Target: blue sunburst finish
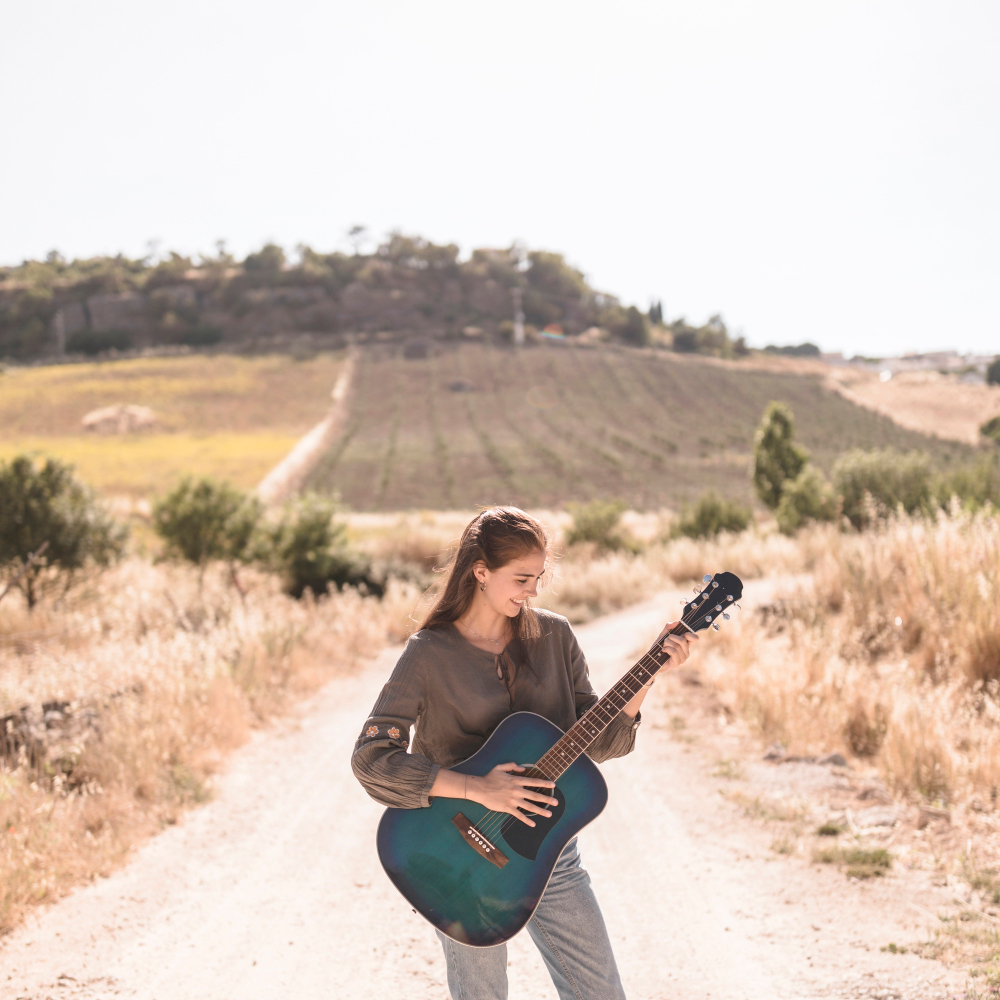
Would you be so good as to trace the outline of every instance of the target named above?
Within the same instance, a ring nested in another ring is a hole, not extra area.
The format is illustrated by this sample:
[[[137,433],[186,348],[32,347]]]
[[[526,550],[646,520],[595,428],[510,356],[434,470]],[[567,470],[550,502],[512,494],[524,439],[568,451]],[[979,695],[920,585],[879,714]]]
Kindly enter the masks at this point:
[[[459,811],[478,826],[487,809],[472,801],[437,797],[429,808],[385,810],[377,835],[378,852],[385,872],[412,906],[436,927],[456,941],[473,946],[492,946],[507,940],[525,926],[537,906],[558,857],[568,842],[602,811],[607,801],[607,785],[595,764],[583,754],[555,782],[565,799],[565,810],[542,840],[535,861],[527,860],[510,847],[499,832],[489,838],[510,860],[501,870],[465,843],[451,820]],[[557,726],[535,713],[519,712],[505,718],[477,753],[451,770],[482,776],[498,764],[514,761],[523,764],[535,764],[564,734]]]

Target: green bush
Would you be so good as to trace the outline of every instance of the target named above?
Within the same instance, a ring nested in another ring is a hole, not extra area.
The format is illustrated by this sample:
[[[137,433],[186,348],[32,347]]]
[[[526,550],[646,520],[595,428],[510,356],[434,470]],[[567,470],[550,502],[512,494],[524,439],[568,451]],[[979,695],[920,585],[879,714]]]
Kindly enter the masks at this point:
[[[572,524],[566,534],[566,544],[571,545],[585,543],[593,543],[600,549],[613,551],[624,549],[635,550],[635,543],[626,537],[620,526],[621,517],[627,506],[626,502],[618,500],[608,501],[597,499],[584,504],[572,503],[567,506],[573,518]]]
[[[283,576],[286,593],[300,599],[308,589],[318,596],[326,593],[332,584],[339,590],[346,586],[357,587],[361,592],[381,597],[385,594],[386,575],[378,572],[369,561],[349,548],[344,524],[334,521],[338,506],[331,499],[315,494],[307,494],[286,507],[281,522],[270,530],[270,564]]]
[[[179,339],[179,343],[194,347],[215,345],[222,340],[222,332],[220,328],[209,326],[197,326],[183,332]]]
[[[980,426],[980,433],[985,437],[1000,445],[1000,414],[990,419]]]
[[[880,517],[901,507],[906,513],[929,512],[936,508],[935,479],[929,457],[923,452],[900,453],[892,449],[870,451],[854,450],[841,456],[834,465],[833,476],[836,491],[842,499],[842,511],[855,528],[861,529]]]
[[[752,480],[758,496],[770,509],[776,509],[780,503],[785,483],[796,479],[808,462],[809,452],[795,442],[794,418],[790,409],[783,403],[772,401],[768,406],[755,434],[752,471]]]
[[[636,346],[646,346],[649,341],[649,328],[647,319],[634,305],[627,308],[624,321],[618,329],[613,331],[626,343]]]
[[[997,356],[986,369],[986,380],[987,384],[1000,384],[1000,356]]]
[[[693,538],[713,538],[722,531],[740,532],[747,528],[751,520],[752,514],[750,509],[736,501],[727,499],[711,490],[703,494],[692,508],[683,510],[680,518],[674,527],[674,533]]]
[[[111,350],[125,351],[132,346],[132,336],[129,332],[122,330],[109,330],[105,331],[87,330],[80,330],[70,335],[66,340],[65,348],[68,353],[80,353],[90,355],[94,355]]]
[[[242,592],[235,566],[255,559],[255,534],[263,512],[262,503],[255,497],[249,496],[231,485],[208,478],[197,480],[186,478],[170,493],[155,503],[153,514],[153,528],[165,543],[166,555],[185,560],[199,567],[202,572],[210,561],[225,561],[229,566],[234,583]]]
[[[936,497],[941,506],[946,506],[953,497],[957,497],[967,509],[975,510],[984,506],[988,503],[1000,508],[1000,454],[994,452],[982,457],[977,463],[960,467],[941,476],[939,483],[935,489]]]
[[[26,456],[18,456],[9,463],[0,463],[0,569],[9,580],[26,567],[32,554],[48,543],[44,551],[21,576],[18,585],[25,597],[29,608],[33,608],[46,582],[67,589],[78,571],[90,565],[104,567],[119,559],[124,552],[127,530],[115,521],[96,500],[91,490],[74,477],[72,467],[55,459],[38,464]]]
[[[797,529],[811,521],[830,521],[836,518],[840,500],[834,493],[832,486],[817,467],[808,463],[794,480],[785,483],[781,499],[775,513],[779,529],[786,535],[794,534]]]

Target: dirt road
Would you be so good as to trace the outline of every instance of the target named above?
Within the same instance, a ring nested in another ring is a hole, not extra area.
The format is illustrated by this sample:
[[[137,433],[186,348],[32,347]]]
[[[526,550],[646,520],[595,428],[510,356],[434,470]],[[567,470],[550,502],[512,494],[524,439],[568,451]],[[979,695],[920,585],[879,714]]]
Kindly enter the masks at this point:
[[[446,996],[440,950],[432,931],[398,896],[379,868],[373,839],[381,808],[365,796],[348,769],[348,752],[397,651],[389,650],[363,674],[330,684],[292,720],[259,736],[233,758],[212,802],[143,848],[125,869],[48,909],[0,944],[0,999],[137,997],[155,1000],[254,1000],[273,997],[438,1000]],[[935,962],[878,950],[887,943],[914,940],[929,921],[911,903],[932,912],[936,901],[930,884],[910,884],[904,872],[873,883],[851,883],[840,873],[771,851],[771,835],[722,796],[704,751],[670,737],[663,704],[649,709],[634,755],[602,766],[612,792],[607,810],[580,838],[585,864],[593,874],[631,1000],[716,998],[774,1000],[835,996],[897,998],[948,997],[959,991],[956,979]],[[675,600],[661,598],[578,629],[599,690],[617,678]],[[554,991],[526,934],[509,947],[512,998],[554,997]]]

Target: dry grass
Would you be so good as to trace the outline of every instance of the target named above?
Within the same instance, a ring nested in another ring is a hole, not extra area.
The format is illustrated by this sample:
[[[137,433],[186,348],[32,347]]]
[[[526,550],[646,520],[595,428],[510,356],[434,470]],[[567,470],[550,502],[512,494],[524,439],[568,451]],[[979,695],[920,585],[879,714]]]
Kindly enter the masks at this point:
[[[816,532],[805,533],[798,539],[790,539],[775,532],[763,530],[734,534],[724,533],[709,542],[681,538],[662,544],[653,544],[636,553],[599,553],[590,545],[580,545],[564,551],[552,566],[552,578],[537,604],[565,615],[574,623],[582,623],[600,615],[624,608],[662,590],[700,580],[704,574],[725,570],[736,573],[746,580],[768,575],[797,574],[811,570],[824,550],[824,537]]]
[[[900,372],[883,383],[876,373],[851,367],[828,369],[825,378],[828,385],[852,402],[883,414],[902,426],[921,433],[974,445],[980,441],[979,426],[1000,412],[1000,386],[962,382],[960,376],[932,371]]]
[[[545,526],[553,543],[553,555],[536,605],[561,613],[577,624],[631,605],[662,590],[700,579],[705,573],[726,569],[746,579],[811,571],[828,543],[823,532],[807,532],[792,540],[768,528],[737,534],[723,534],[711,542],[681,538],[662,543],[671,516],[669,512],[647,513],[627,511],[621,521],[626,532],[639,543],[639,552],[602,552],[587,543],[566,548],[563,539],[572,517],[563,511],[530,510]],[[345,515],[352,543],[373,557],[416,564],[429,573],[444,568],[474,510],[400,514],[357,513]]]
[[[995,802],[1000,782],[1000,651],[1000,524],[995,514],[967,515],[955,510],[932,521],[900,519],[879,530],[860,535],[822,534],[827,551],[817,555],[814,590],[799,592],[756,615],[743,615],[707,653],[707,668],[728,707],[749,720],[763,739],[782,741],[794,753],[841,751],[875,761],[889,786],[900,796],[944,804],[970,801]]]
[[[64,606],[43,608],[30,615],[10,597],[0,608],[0,715],[53,702],[68,702],[67,720],[46,731],[47,750],[23,746],[0,764],[0,931],[10,928],[32,903],[57,897],[73,885],[111,870],[136,842],[176,820],[180,810],[210,795],[209,778],[226,752],[241,743],[252,728],[287,708],[289,704],[408,631],[406,616],[418,595],[396,585],[383,603],[350,592],[316,601],[297,602],[279,593],[272,579],[255,577],[245,604],[220,576],[209,576],[200,595],[194,572],[131,559]]]
[[[24,452],[56,457],[72,464],[87,483],[108,496],[142,501],[168,489],[184,476],[210,476],[228,480],[242,489],[252,489],[296,445],[297,435],[271,431],[221,432],[213,434],[135,434],[110,437],[94,435],[45,438],[39,437],[8,439],[0,442],[0,461],[7,461]]]

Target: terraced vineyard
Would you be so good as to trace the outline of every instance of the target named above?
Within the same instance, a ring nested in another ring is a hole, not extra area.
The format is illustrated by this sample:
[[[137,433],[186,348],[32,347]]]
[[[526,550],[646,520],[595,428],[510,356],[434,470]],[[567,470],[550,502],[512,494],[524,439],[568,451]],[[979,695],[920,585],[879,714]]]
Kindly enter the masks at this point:
[[[851,446],[925,448],[945,459],[965,453],[962,445],[941,442],[905,429],[822,388],[818,379],[657,352],[607,348],[587,349],[555,344],[514,351],[481,344],[442,345],[434,357],[407,360],[395,346],[371,347],[359,358],[350,419],[344,433],[316,469],[309,486],[337,492],[355,510],[440,509],[503,502],[542,507],[598,497],[621,497],[638,508],[675,507],[711,486],[728,495],[749,498],[748,465],[754,430],[768,401],[782,399],[794,409],[800,436],[821,466],[828,467],[837,454]]]

